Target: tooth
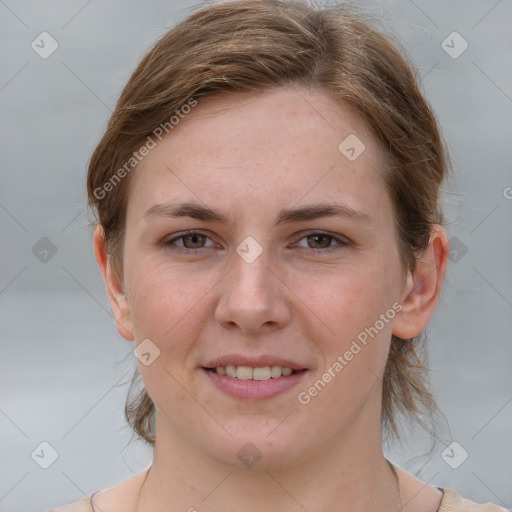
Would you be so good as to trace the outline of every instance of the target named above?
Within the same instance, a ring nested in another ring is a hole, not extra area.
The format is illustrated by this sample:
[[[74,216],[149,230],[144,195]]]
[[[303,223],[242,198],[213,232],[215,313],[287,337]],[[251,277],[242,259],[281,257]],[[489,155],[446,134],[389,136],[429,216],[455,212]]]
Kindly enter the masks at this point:
[[[254,368],[245,366],[228,365],[226,366],[219,366],[214,369],[218,375],[226,375],[233,378],[237,378],[243,380],[256,380],[260,381],[267,380],[271,378],[278,378],[282,376],[288,376],[292,374],[293,370],[287,367],[282,367],[278,365],[259,367]]]
[[[262,381],[263,380],[267,380],[271,378],[271,371],[269,366],[264,366],[266,367],[258,367],[253,369],[253,379],[256,380]]]
[[[270,374],[271,378],[279,378],[281,375],[281,367],[276,365],[277,366],[271,366],[270,369]]]
[[[251,367],[243,366],[238,366],[236,369],[236,376],[238,379],[245,380],[249,380],[253,378],[253,370]]]
[[[226,374],[227,376],[232,377],[236,377],[237,375],[237,367],[234,365],[227,365],[225,368]]]

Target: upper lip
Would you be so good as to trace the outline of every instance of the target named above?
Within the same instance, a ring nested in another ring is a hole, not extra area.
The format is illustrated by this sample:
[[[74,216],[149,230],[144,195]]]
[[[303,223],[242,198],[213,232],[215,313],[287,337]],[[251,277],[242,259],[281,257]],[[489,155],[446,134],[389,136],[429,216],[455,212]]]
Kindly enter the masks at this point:
[[[238,354],[231,354],[212,359],[203,366],[205,368],[215,368],[221,366],[226,366],[230,365],[239,366],[244,366],[256,368],[256,367],[273,366],[279,366],[293,369],[294,370],[302,370],[307,368],[305,366],[293,361],[273,355],[267,355],[253,356],[251,357]]]

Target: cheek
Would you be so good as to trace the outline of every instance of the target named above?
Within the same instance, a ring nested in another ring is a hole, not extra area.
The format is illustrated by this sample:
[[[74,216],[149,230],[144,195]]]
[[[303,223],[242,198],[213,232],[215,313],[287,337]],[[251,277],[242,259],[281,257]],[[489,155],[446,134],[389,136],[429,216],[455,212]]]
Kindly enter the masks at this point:
[[[312,418],[325,418],[318,423],[325,421],[326,412],[332,419],[332,428],[336,430],[344,422],[356,416],[358,412],[370,400],[380,401],[380,387],[389,348],[392,328],[392,321],[396,314],[393,305],[392,295],[384,282],[375,280],[377,276],[369,271],[366,275],[352,274],[352,278],[333,280],[328,288],[311,296],[311,309],[317,312],[322,321],[315,324],[320,326],[314,339],[317,346],[322,352],[323,366],[317,369],[311,380],[302,390],[311,396]]]
[[[306,282],[302,282],[301,296],[306,297],[304,311],[312,323],[306,327],[313,335],[313,340],[322,353],[323,366],[318,369],[309,385],[316,386],[322,389],[314,399],[317,406],[332,408],[333,417],[343,417],[361,406],[379,383],[383,373],[388,351],[392,328],[392,319],[395,317],[392,280],[383,275],[382,267],[375,265],[365,265],[359,269],[354,266],[345,268],[336,275],[314,280],[316,286],[306,287]],[[324,388],[318,382],[326,372],[325,378],[329,381]]]
[[[133,265],[132,269],[138,269],[128,275],[129,289],[129,299],[136,340],[150,338],[161,348],[177,350],[181,347],[193,342],[195,336],[201,329],[204,319],[201,313],[205,306],[205,296],[216,280],[206,275],[196,275],[192,277],[189,273],[180,272],[178,268],[148,258],[138,262],[137,266]]]
[[[150,396],[162,411],[176,410],[189,403],[190,397],[185,390],[191,387],[191,371],[195,366],[193,362],[196,345],[207,317],[205,313],[208,299],[207,291],[215,284],[204,276],[186,276],[170,267],[154,261],[150,262],[148,257],[147,262],[139,261],[137,272],[130,275],[130,307],[137,345],[148,338],[161,350],[159,355],[149,366],[139,363],[139,370],[145,386]]]
[[[308,276],[307,279],[298,274],[293,277],[294,290],[303,303],[305,314],[314,321],[319,332],[325,333],[327,339],[332,339],[334,346],[339,345],[342,349],[343,343],[353,339],[364,329],[373,325],[379,319],[379,315],[384,313],[393,305],[394,289],[391,283],[389,270],[379,265],[371,264],[358,266],[352,265],[343,267],[336,273],[330,272],[323,275]]]

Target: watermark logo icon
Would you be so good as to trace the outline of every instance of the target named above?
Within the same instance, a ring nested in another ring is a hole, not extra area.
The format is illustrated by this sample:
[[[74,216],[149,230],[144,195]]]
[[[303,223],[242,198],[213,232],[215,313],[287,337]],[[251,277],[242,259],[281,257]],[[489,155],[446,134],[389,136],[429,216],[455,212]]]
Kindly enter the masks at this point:
[[[150,339],[145,339],[140,343],[134,351],[135,356],[141,361],[144,366],[148,366],[152,364],[160,355],[161,351]]]
[[[468,42],[464,39],[460,33],[453,31],[442,41],[441,46],[444,51],[453,59],[457,59],[467,50],[469,46]]]
[[[42,263],[46,263],[55,256],[58,250],[57,246],[47,237],[42,237],[32,248],[32,252]]]
[[[247,442],[237,453],[237,457],[249,470],[256,465],[262,457],[262,453],[253,443]]]
[[[338,149],[348,160],[352,162],[356,160],[364,152],[366,148],[364,143],[354,134],[350,134],[339,144]]]
[[[469,454],[458,442],[454,441],[441,452],[441,457],[452,469],[456,469],[462,465],[467,459]]]
[[[255,261],[263,252],[263,248],[252,236],[247,237],[237,246],[236,251],[239,256],[247,263],[251,263]]]
[[[34,39],[31,44],[32,49],[43,59],[49,58],[57,49],[59,44],[48,32],[44,31]]]
[[[459,238],[454,236],[449,240],[450,250],[450,254],[449,258],[453,263],[457,263],[468,253],[468,248]]]
[[[46,441],[42,441],[31,453],[31,458],[43,469],[47,469],[57,460],[59,456],[58,452],[54,449],[52,445]]]

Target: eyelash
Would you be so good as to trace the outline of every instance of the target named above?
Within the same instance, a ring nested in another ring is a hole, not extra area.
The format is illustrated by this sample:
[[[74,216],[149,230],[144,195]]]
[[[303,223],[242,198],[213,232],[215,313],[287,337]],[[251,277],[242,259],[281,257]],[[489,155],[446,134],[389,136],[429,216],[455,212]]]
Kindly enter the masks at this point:
[[[337,245],[327,247],[323,249],[309,248],[302,247],[314,254],[326,254],[340,250],[349,244],[349,242],[340,237],[335,236],[328,233],[313,231],[302,236],[295,244],[311,236],[319,235],[330,238],[331,242],[334,241],[338,242]],[[202,247],[193,249],[176,246],[175,242],[189,236],[198,235],[203,236],[209,239],[207,235],[198,231],[189,231],[164,242],[164,245],[168,247],[173,246],[171,250],[177,253],[186,254],[194,254],[209,247]]]

